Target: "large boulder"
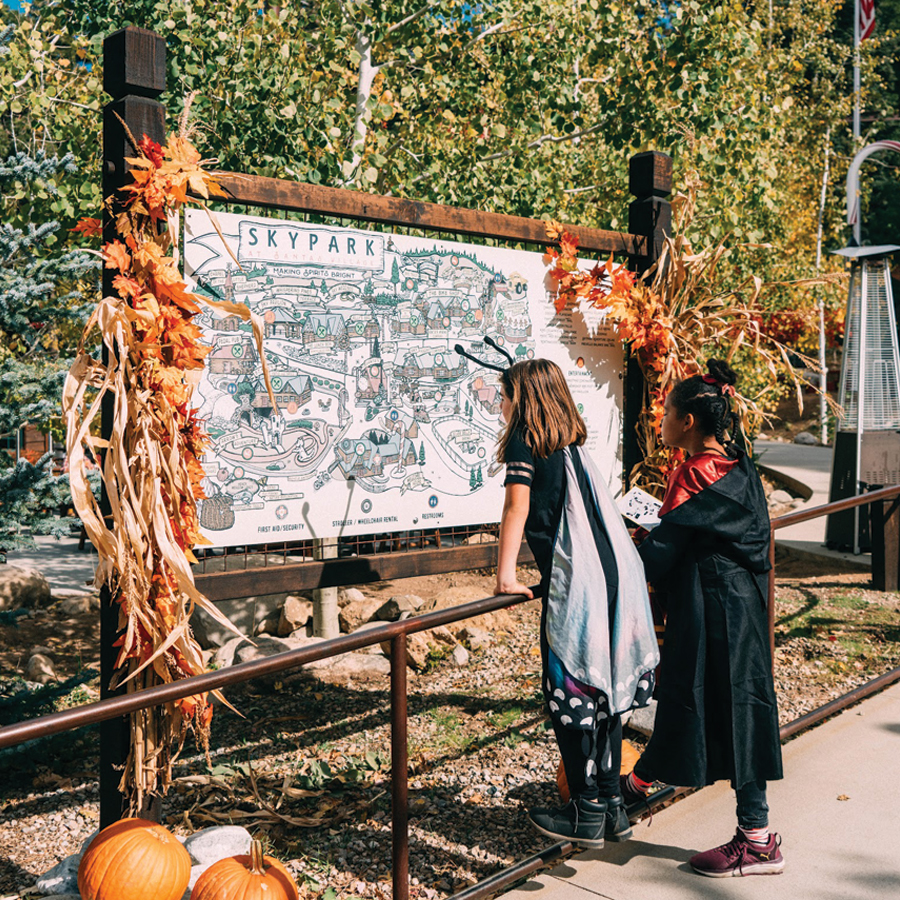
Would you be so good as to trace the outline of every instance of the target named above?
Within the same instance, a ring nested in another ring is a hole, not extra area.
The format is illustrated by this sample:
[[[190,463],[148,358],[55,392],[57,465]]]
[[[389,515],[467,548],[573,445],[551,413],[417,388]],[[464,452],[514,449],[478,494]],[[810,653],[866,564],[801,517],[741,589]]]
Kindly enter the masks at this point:
[[[249,832],[243,827],[232,825],[226,826],[211,826],[194,833],[185,840],[184,845],[190,856],[193,864],[208,866],[230,856],[249,854],[252,838]]]
[[[306,627],[313,618],[313,604],[310,600],[291,595],[286,598],[280,612],[280,617],[278,627],[278,636],[285,637],[302,628]]]
[[[8,610],[22,608],[45,608],[51,603],[51,590],[48,582],[37,569],[9,564],[0,564],[0,610]]]
[[[52,659],[41,653],[35,653],[30,657],[26,666],[25,677],[27,681],[44,685],[59,680]]]
[[[277,617],[288,595],[287,592],[214,602],[215,605],[235,626],[243,635],[252,635],[257,633],[261,624],[271,616]],[[194,635],[201,647],[206,649],[220,647],[236,636],[235,632],[219,622],[201,608],[196,607],[191,618],[191,625]]]
[[[351,603],[366,599],[364,593],[357,588],[341,588],[338,593],[338,605],[342,608]]]
[[[394,621],[400,619],[403,613],[413,614],[423,607],[424,600],[416,594],[401,594],[391,598],[376,610],[375,618],[384,621]]]
[[[341,631],[345,633],[350,633],[356,630],[363,624],[372,620],[382,605],[382,600],[364,597],[360,600],[354,600],[347,604],[340,610],[339,619]]]
[[[515,627],[515,620],[506,610],[502,609],[494,612],[472,617],[455,622],[449,623],[447,627],[456,635],[460,634],[463,629],[473,627],[484,629],[492,635],[498,632],[512,632]],[[447,588],[425,603],[419,611],[420,614],[462,605],[479,599],[483,599],[486,594],[479,594],[470,587],[462,585]]]

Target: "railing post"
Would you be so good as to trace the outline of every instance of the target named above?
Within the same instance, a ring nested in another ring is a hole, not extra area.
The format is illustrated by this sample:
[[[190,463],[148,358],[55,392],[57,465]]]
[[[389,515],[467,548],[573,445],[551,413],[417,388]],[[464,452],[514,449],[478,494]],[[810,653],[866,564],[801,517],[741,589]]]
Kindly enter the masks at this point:
[[[160,36],[144,29],[129,27],[108,35],[103,44],[103,89],[113,98],[103,108],[103,147],[102,190],[104,199],[117,193],[130,179],[126,157],[135,157],[139,153],[130,143],[125,126],[138,141],[146,134],[155,141],[165,143],[165,107],[155,99],[165,88],[165,40]],[[125,799],[118,787],[122,768],[128,756],[130,741],[129,718],[123,717],[100,723],[100,826],[105,827],[123,816]],[[101,652],[101,700],[120,691],[109,691],[118,652],[114,645],[119,632],[119,608],[107,586],[101,592],[100,632]],[[101,415],[101,436],[107,440],[112,433],[114,397],[108,392],[103,399]],[[116,208],[111,209],[104,205],[102,215],[104,243],[116,239],[115,220]],[[113,270],[104,268],[102,279],[103,296],[116,295],[112,284]],[[158,800],[139,812],[145,818],[158,818],[160,810]],[[104,516],[110,515],[109,501],[105,493],[100,502]],[[108,353],[104,347],[103,361],[108,362]]]
[[[399,634],[391,640],[391,759],[392,781],[392,900],[408,900],[409,894],[408,778],[408,736],[407,683],[407,634]]]
[[[635,198],[629,205],[629,232],[644,238],[642,253],[628,258],[629,268],[639,274],[646,272],[659,258],[665,236],[671,234],[671,205],[667,198],[672,189],[672,158],[666,154],[656,151],[648,151],[634,155],[629,162],[629,191]],[[639,417],[647,399],[644,378],[636,360],[629,355],[626,360],[623,406],[623,456],[625,489],[627,489],[631,471],[642,459],[636,431]]]
[[[873,589],[880,591],[900,591],[900,498],[895,497],[890,499],[871,502],[870,521],[872,548],[872,573]]]

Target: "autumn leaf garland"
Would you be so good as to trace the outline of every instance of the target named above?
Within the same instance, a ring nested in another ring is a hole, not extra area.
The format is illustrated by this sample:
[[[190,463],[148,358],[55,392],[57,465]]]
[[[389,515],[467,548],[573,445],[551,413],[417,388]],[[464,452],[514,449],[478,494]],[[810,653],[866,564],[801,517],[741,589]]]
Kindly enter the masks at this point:
[[[96,583],[109,585],[120,612],[116,682],[131,691],[200,674],[207,668],[188,624],[195,605],[238,633],[236,628],[196,589],[191,568],[193,546],[203,543],[196,510],[204,474],[200,460],[209,438],[190,403],[195,383],[209,351],[194,320],[203,304],[250,320],[263,362],[261,322],[240,304],[216,304],[190,293],[171,254],[177,238],[173,224],[190,191],[205,198],[223,194],[186,136],[174,135],[164,147],[145,137],[136,144],[140,155],[129,160],[134,180],[122,190],[126,198],[115,218],[117,237],[100,249],[105,267],[115,273],[112,283],[117,295],[102,298],[88,323],[63,392],[70,474],[74,505],[99,556]],[[135,813],[150,795],[164,792],[186,728],[193,728],[205,742],[213,710],[205,693],[173,701],[158,720],[150,710],[132,715],[132,747],[121,787]],[[85,468],[97,458],[111,515],[105,518],[85,479]],[[93,436],[92,428],[105,401],[112,408],[112,432],[107,441]],[[84,347],[96,328],[104,345],[106,362],[94,360]],[[74,229],[87,236],[100,234],[100,221],[86,218]]]

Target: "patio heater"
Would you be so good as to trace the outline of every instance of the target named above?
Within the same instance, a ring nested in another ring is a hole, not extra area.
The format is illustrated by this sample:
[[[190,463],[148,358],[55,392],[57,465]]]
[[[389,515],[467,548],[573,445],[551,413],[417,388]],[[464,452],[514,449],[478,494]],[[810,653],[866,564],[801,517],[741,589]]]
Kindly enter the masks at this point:
[[[900,359],[897,329],[888,258],[900,245],[852,246],[835,252],[851,261],[850,283],[845,322],[845,335],[838,402],[841,412],[835,436],[830,495],[831,502],[856,495],[868,489],[900,482]],[[826,540],[827,546],[850,549],[857,554],[871,546],[868,509],[857,507],[828,517]]]

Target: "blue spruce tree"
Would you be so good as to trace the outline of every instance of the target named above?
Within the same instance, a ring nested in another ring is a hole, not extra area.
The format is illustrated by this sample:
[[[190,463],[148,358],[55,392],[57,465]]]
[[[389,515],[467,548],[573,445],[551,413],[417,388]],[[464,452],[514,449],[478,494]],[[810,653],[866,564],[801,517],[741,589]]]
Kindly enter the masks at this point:
[[[63,382],[89,309],[88,296],[97,286],[100,266],[87,252],[60,249],[59,222],[32,222],[30,196],[56,193],[56,179],[76,172],[72,156],[56,157],[38,151],[32,155],[20,151],[0,162],[0,392],[0,435],[7,446],[15,446],[15,435],[27,424],[61,439],[60,406]],[[33,463],[0,450],[0,551],[33,544],[32,535],[64,532],[56,511],[70,503],[68,475],[54,476],[50,470],[50,453]],[[25,223],[23,228],[9,224],[12,218]]]

